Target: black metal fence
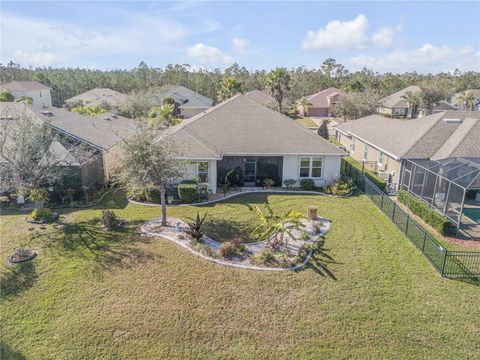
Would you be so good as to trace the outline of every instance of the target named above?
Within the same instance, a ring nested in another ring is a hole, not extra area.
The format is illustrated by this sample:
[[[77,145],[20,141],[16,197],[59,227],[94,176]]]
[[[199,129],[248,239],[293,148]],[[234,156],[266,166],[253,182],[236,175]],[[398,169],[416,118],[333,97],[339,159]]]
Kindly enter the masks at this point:
[[[450,251],[446,249],[425,229],[415,221],[403,210],[386,194],[365,177],[363,173],[355,168],[345,160],[342,160],[341,172],[352,179],[360,190],[362,190],[383,213],[392,220],[392,221],[424,255],[436,269],[440,272],[442,276],[453,278],[480,277],[480,252],[472,252]]]

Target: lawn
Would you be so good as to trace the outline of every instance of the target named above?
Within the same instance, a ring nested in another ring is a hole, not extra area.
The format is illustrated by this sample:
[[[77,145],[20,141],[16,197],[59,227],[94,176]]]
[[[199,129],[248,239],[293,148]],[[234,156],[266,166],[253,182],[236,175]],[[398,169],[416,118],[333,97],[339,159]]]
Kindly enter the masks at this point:
[[[276,210],[295,209],[304,212],[309,204],[318,206],[320,215],[333,220],[332,230],[326,235],[326,248],[333,262],[326,263],[315,260],[313,265],[300,272],[268,273],[222,267],[196,257],[164,239],[141,237],[135,231],[142,222],[160,216],[160,208],[126,204],[123,198],[117,196],[117,214],[130,222],[130,227],[120,232],[106,233],[98,227],[99,209],[65,211],[59,224],[32,228],[24,222],[25,214],[5,213],[1,216],[1,258],[5,259],[16,246],[27,245],[38,249],[39,257],[21,267],[8,268],[2,260],[2,298],[0,311],[2,358],[55,359],[118,359],[201,358],[208,359],[241,358],[249,359],[268,358],[479,358],[480,318],[478,314],[479,287],[474,284],[441,278],[413,245],[378,211],[367,197],[359,196],[343,199],[311,195],[250,194],[214,205],[170,208],[169,215],[186,218],[207,210],[213,224],[217,220],[221,225],[211,225],[209,232],[227,238],[238,236],[245,238],[256,221],[248,205],[268,203]]]
[[[318,128],[318,126],[311,118],[307,117],[301,117],[296,120],[295,121],[300,125],[308,128],[315,127],[313,128]]]

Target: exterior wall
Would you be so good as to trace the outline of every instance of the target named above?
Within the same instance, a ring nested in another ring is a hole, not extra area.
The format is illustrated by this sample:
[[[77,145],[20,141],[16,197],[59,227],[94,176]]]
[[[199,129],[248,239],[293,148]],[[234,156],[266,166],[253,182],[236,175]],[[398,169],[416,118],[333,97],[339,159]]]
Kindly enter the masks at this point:
[[[182,118],[189,118],[204,111],[208,109],[209,108],[181,108],[180,111],[180,115],[184,117]]]
[[[212,192],[216,193],[217,187],[217,160],[208,160],[208,175],[208,181],[209,187]],[[191,180],[197,178],[198,174],[197,173],[197,162],[204,162],[201,160],[193,161],[187,164],[185,168],[184,174],[181,180]]]
[[[41,89],[43,90],[25,91],[13,91],[11,92],[15,99],[19,99],[23,96],[27,96],[32,98],[33,100],[33,105],[41,107],[52,107],[52,102],[50,89]]]
[[[116,145],[107,151],[102,152],[103,157],[104,171],[106,181],[112,180],[111,179],[113,172],[114,174],[115,169],[118,165],[118,156],[120,155],[120,151],[121,151],[120,145]]]
[[[315,185],[319,187],[328,185],[334,182],[334,180],[340,176],[341,156],[323,156],[322,167],[322,177],[320,178],[314,179]],[[300,168],[300,156],[294,155],[290,155],[288,156],[283,156],[283,175],[282,173],[283,180],[289,179],[300,180],[299,176]],[[298,181],[295,186],[299,186]],[[282,182],[282,186],[284,186],[283,181]]]
[[[329,115],[329,108],[310,107],[308,109],[308,116],[321,117],[328,117]]]

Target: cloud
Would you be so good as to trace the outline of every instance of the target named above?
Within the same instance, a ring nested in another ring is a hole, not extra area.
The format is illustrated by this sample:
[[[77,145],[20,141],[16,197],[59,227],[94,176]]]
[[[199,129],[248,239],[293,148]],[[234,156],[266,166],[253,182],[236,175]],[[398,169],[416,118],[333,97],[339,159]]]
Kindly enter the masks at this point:
[[[380,47],[387,47],[392,45],[395,33],[402,30],[401,26],[388,27],[384,26],[370,36],[368,33],[369,23],[367,18],[362,13],[354,19],[349,21],[343,21],[335,20],[331,21],[323,28],[321,28],[317,31],[308,31],[307,35],[302,44],[302,49],[362,49],[369,46]]]
[[[44,52],[40,51],[34,52],[29,52],[21,50],[16,50],[14,53],[14,58],[21,63],[41,67],[49,66],[59,62],[59,58],[58,55],[52,52]]]
[[[228,65],[233,63],[234,61],[232,57],[228,55],[221,52],[218,48],[206,45],[202,43],[198,43],[193,46],[187,49],[187,56],[192,59],[202,64],[224,65]]]
[[[419,48],[411,50],[395,50],[376,57],[373,56],[361,55],[350,58],[350,62],[357,68],[368,67],[380,72],[396,72],[415,71],[423,73],[432,72],[452,71],[457,68],[463,71],[480,71],[480,52],[471,47],[466,47],[459,49],[454,49],[447,46],[436,47],[430,44],[426,44]]]
[[[238,37],[234,37],[232,40],[232,43],[234,47],[234,51],[238,54],[246,54],[250,47],[251,43],[247,40],[243,38]]]

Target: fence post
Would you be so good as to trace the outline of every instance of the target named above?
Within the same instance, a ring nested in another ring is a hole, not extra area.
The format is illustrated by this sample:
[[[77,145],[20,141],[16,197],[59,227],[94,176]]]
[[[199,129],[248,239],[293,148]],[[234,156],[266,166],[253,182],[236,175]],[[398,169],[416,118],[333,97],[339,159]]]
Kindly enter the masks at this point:
[[[444,273],[445,265],[448,253],[448,250],[444,249],[444,258],[441,271],[441,276],[444,277]]]
[[[405,230],[405,234],[409,233],[408,232],[408,228],[410,216],[408,214],[407,216],[407,220]]]
[[[424,237],[422,249],[422,253],[424,253],[425,246],[427,234],[427,232],[428,231],[424,230]]]
[[[393,207],[392,216],[392,220],[394,220],[396,205],[394,201],[393,203]]]
[[[383,207],[384,195],[382,195],[381,198],[381,204],[380,208],[383,212]]]

